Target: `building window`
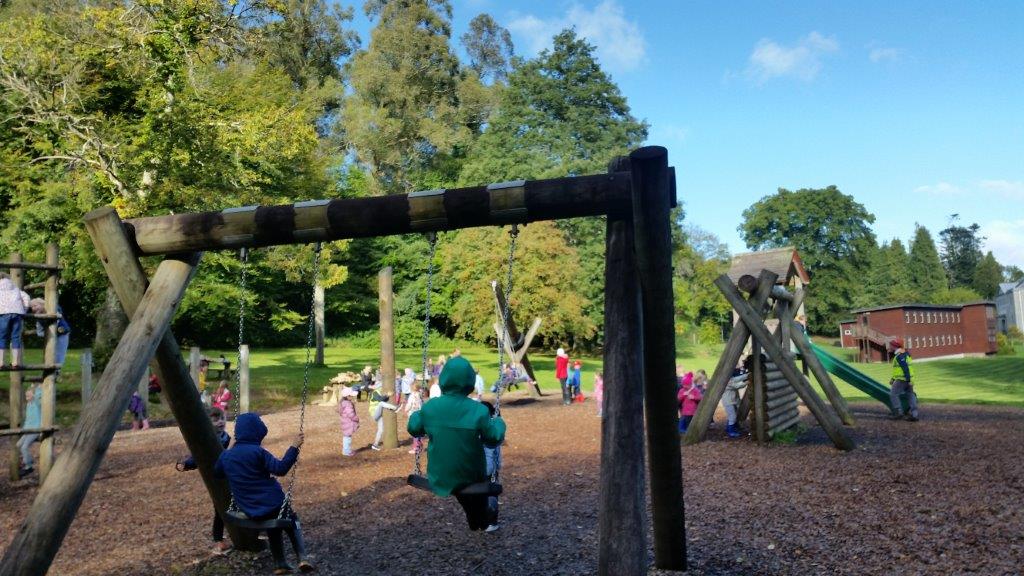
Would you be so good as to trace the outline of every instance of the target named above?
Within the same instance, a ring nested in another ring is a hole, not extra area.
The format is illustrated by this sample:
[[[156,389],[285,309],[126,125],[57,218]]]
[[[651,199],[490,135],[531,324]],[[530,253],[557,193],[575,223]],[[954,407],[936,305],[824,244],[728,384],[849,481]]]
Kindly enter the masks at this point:
[[[956,313],[956,322],[959,323],[961,322],[960,313]]]
[[[852,335],[852,330],[848,329],[845,329],[843,334],[849,336]]]
[[[905,323],[908,324],[910,323],[910,314],[909,312],[905,312]]]
[[[962,344],[962,335],[958,335],[959,344]]]
[[[928,347],[934,347],[934,340],[932,336],[929,336],[928,339]]]
[[[913,316],[913,322],[916,323],[914,324],[919,323],[918,313],[914,311]]]
[[[914,340],[914,348],[920,348],[920,339],[917,337],[915,337]]]

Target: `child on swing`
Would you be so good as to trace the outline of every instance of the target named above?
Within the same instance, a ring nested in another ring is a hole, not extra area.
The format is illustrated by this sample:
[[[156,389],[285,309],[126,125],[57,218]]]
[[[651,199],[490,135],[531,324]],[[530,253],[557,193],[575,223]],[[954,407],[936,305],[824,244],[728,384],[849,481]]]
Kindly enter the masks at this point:
[[[280,483],[271,476],[285,476],[296,462],[304,439],[300,435],[280,461],[260,445],[269,431],[257,413],[245,413],[237,416],[235,425],[236,441],[233,447],[221,454],[216,463],[214,471],[217,477],[227,478],[235,505],[252,520],[260,521],[281,518],[293,520],[295,528],[275,528],[266,530],[275,565],[274,574],[290,574],[293,568],[288,564],[284,554],[282,532],[287,532],[295,553],[299,560],[298,568],[302,572],[311,572],[315,568],[306,558],[299,518],[286,500]]]
[[[499,415],[491,419],[486,406],[467,397],[474,391],[475,373],[470,363],[461,356],[449,360],[440,374],[441,396],[425,403],[422,409],[412,414],[407,425],[407,430],[412,437],[429,437],[427,474],[433,493],[444,498],[453,493],[465,512],[470,530],[486,530],[492,520],[486,494],[463,495],[458,493],[460,489],[472,484],[489,480],[484,450],[485,445],[498,446],[504,440],[506,425]]]
[[[232,544],[224,539],[224,523],[219,514],[214,510],[212,529],[212,538],[214,542],[214,546],[211,552],[214,555],[227,555],[232,549]],[[231,440],[225,429],[226,421],[224,411],[216,407],[209,410],[208,414],[223,449],[227,450]],[[178,461],[175,466],[179,472],[195,470],[199,467],[193,457],[190,455],[184,459]]]

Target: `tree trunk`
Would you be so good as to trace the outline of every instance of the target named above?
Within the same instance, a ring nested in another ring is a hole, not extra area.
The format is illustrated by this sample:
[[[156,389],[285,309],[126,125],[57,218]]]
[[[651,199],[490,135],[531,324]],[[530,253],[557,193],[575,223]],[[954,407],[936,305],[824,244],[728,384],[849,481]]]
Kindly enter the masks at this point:
[[[128,319],[123,310],[114,289],[108,286],[106,290],[102,307],[97,311],[96,320],[96,333],[93,346],[93,371],[103,373],[105,367],[128,325]]]

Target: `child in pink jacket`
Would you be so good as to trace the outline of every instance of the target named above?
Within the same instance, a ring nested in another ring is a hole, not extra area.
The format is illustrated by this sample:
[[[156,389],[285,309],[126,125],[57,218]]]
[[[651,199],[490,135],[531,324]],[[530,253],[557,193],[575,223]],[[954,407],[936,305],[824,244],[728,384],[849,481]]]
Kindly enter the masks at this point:
[[[677,399],[679,406],[681,416],[679,426],[680,433],[685,433],[692,418],[702,397],[701,389],[695,385],[692,371],[683,375],[682,385],[677,394]]]
[[[355,405],[352,400],[358,393],[352,388],[348,387],[344,387],[341,392],[341,399],[338,405],[338,412],[340,416],[342,435],[343,433],[343,456],[350,456],[354,455],[352,448],[352,437],[359,428],[359,420]]]
[[[604,385],[603,380],[603,372],[595,372],[593,394],[597,407],[597,417],[603,417],[603,389]]]

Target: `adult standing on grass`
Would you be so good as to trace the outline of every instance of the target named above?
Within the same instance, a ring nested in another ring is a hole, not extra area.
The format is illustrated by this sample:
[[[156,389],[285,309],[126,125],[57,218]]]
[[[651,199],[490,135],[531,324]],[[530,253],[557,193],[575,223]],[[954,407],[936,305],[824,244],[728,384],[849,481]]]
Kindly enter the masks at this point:
[[[894,354],[892,362],[892,378],[890,382],[890,398],[893,414],[895,419],[905,418],[909,421],[914,422],[918,421],[918,408],[917,397],[913,387],[913,376],[912,357],[903,347],[902,340],[895,339],[889,342]],[[904,416],[901,401],[901,394],[906,394],[908,405],[908,413]]]
[[[555,375],[561,386],[563,402],[564,405],[570,405],[572,399],[570,390],[567,384],[568,374],[569,358],[563,348],[558,348],[556,353],[555,370]]]

